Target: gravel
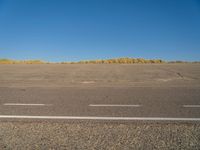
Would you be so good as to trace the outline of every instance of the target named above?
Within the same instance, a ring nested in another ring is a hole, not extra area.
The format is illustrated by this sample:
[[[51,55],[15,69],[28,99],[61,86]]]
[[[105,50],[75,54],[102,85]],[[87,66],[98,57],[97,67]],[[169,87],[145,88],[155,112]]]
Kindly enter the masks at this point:
[[[75,149],[117,149],[149,149],[193,149],[200,150],[200,124],[196,123],[168,123],[124,122],[120,123],[112,122],[97,122],[85,121],[81,122],[75,121],[68,122],[34,121],[1,121],[0,126],[0,149],[4,150],[8,150],[39,149],[70,149],[68,150]]]

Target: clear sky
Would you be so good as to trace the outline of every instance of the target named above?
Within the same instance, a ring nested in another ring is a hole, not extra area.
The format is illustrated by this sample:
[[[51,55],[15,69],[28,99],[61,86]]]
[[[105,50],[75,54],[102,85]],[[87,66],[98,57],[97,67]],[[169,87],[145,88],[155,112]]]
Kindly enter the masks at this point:
[[[159,58],[167,60],[187,60],[191,61],[195,60],[200,61],[200,0],[0,0],[0,58],[23,59],[40,59],[48,61],[73,61],[89,59],[121,57],[133,57],[154,58]]]

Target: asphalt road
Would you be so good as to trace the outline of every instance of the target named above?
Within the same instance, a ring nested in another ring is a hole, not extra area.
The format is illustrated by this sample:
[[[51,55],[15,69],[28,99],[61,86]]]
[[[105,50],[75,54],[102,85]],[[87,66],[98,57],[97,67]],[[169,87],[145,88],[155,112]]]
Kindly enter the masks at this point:
[[[81,132],[86,132],[93,136],[92,142],[96,142],[97,145],[86,144],[84,148],[105,149],[120,149],[124,146],[123,141],[128,141],[126,149],[136,148],[137,149],[147,149],[150,145],[154,149],[167,148],[175,148],[198,149],[200,140],[200,68],[200,64],[181,64],[143,65],[75,65],[47,64],[43,65],[0,65],[0,141],[0,145],[5,149],[13,148],[13,144],[25,149],[30,148],[34,149],[37,144],[27,141],[24,148],[20,143],[14,144],[11,142],[5,143],[6,139],[15,139],[20,135],[26,135],[27,130],[34,129],[39,126],[43,126],[38,129],[42,134],[44,123],[49,129],[59,127],[58,132],[69,132],[64,129],[69,128],[75,133],[79,130]],[[61,137],[51,130],[44,133],[46,140],[39,144],[39,148],[54,148],[59,145],[59,140],[52,145],[49,142],[49,138]],[[144,131],[148,127],[150,131],[144,135],[153,140],[151,142],[143,141],[131,141],[130,138]],[[103,129],[108,130],[108,134],[116,134],[116,132],[121,131],[118,141],[116,142],[111,140],[111,145],[105,143],[104,138],[107,136]],[[69,149],[84,149],[77,143],[71,145]],[[154,139],[165,133],[167,137],[161,137],[162,141]],[[80,135],[84,137],[79,139],[80,142],[86,142],[85,135]],[[180,139],[181,143],[177,141],[169,141],[175,137]],[[91,134],[94,128],[99,131],[95,135]],[[64,146],[63,149],[67,148],[65,144],[69,145],[71,143],[62,141]],[[161,131],[152,137],[150,136],[156,130]],[[12,134],[13,127],[19,130],[18,132]],[[116,147],[120,142],[120,138],[125,137],[122,141],[121,146]],[[75,134],[72,139],[76,140],[77,134]],[[133,147],[139,142],[140,147]],[[129,133],[133,133],[129,137],[125,136]],[[170,129],[168,134],[165,127]],[[159,144],[165,142],[163,147]],[[21,143],[25,142],[21,139]],[[44,142],[48,143],[44,146]],[[186,130],[182,131],[183,127]],[[188,137],[188,142],[185,138]],[[47,132],[49,137],[47,138]]]
[[[200,114],[200,88],[184,87],[162,87],[137,87],[119,88],[121,87],[114,88],[110,87],[80,88],[75,87],[65,88],[32,88],[0,88],[1,93],[0,118],[2,119],[3,115],[7,115],[9,117],[14,118],[15,115],[19,116],[63,116],[86,117],[93,117],[93,119],[100,117],[122,117],[122,118],[117,120],[123,120],[123,116],[124,117],[149,117],[172,118],[196,118],[199,122]],[[54,119],[60,119],[58,117]]]

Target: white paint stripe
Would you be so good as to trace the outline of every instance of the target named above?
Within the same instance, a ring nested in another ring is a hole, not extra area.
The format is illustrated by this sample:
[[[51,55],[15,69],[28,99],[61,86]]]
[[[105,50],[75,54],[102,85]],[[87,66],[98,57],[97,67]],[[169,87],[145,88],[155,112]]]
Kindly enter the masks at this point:
[[[58,119],[67,120],[104,120],[123,121],[200,121],[200,118],[174,118],[156,117],[104,117],[86,116],[27,116],[9,115],[0,115],[0,118],[9,119],[49,119],[60,120]]]
[[[183,107],[188,107],[192,108],[192,107],[196,108],[200,107],[200,105],[183,105]]]
[[[93,107],[139,107],[142,105],[128,105],[114,104],[91,104],[88,106]]]
[[[52,104],[32,104],[18,103],[5,103],[2,105],[9,106],[48,106]]]

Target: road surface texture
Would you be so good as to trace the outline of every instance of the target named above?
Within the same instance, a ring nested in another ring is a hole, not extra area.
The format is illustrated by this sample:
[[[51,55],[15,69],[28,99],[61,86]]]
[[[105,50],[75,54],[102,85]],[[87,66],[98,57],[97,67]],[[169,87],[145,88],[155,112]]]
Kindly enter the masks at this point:
[[[0,65],[0,149],[196,149],[200,149],[200,64],[144,64],[122,65],[108,65],[46,64],[40,65]]]

